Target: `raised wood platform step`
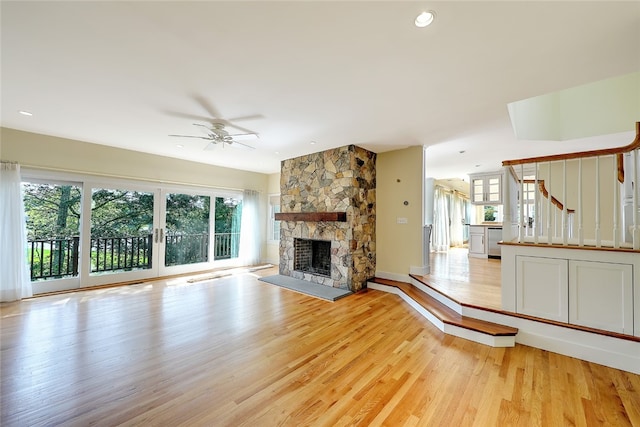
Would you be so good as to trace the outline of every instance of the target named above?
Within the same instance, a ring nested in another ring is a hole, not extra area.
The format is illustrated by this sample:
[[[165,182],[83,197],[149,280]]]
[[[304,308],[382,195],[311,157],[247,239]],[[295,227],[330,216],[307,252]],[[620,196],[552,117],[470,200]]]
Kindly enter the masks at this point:
[[[466,317],[414,286],[408,283],[379,278],[374,278],[368,282],[369,288],[390,292],[398,294],[420,312],[435,325],[444,332],[485,344],[498,347],[515,345],[515,339],[518,329],[482,320]],[[421,311],[418,307],[426,311],[429,315]],[[394,292],[389,289],[396,289]]]

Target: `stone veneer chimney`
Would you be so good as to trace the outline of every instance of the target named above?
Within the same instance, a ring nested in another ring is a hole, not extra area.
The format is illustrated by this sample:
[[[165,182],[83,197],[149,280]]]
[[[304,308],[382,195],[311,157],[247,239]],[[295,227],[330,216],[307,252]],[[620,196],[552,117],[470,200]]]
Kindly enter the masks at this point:
[[[342,147],[282,161],[281,168],[281,210],[282,214],[297,213],[346,212],[346,221],[326,221],[282,220],[280,231],[280,274],[335,287],[347,288],[356,292],[366,287],[366,281],[374,276],[376,263],[375,231],[376,199],[376,154],[350,144]],[[329,277],[294,270],[294,241],[297,238],[331,241],[331,273]]]

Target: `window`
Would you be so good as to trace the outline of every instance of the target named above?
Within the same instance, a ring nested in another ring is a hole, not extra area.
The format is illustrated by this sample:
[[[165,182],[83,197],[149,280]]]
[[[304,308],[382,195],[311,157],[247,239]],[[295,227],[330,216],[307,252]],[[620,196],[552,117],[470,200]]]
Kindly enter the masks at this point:
[[[269,241],[280,241],[280,222],[275,220],[275,214],[280,212],[280,194],[269,195],[269,210],[270,214],[269,231]]]

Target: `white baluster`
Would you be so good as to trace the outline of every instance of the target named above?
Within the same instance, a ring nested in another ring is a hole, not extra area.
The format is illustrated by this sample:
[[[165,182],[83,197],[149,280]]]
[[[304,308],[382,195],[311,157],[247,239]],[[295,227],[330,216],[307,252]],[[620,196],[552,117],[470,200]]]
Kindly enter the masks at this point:
[[[568,232],[567,209],[567,183],[566,162],[566,158],[563,162],[563,192],[562,201],[563,205],[562,216],[562,237],[563,245],[567,246],[568,242]]]
[[[595,189],[595,227],[596,247],[601,247],[601,242],[600,219],[600,158],[598,155],[596,158],[595,176],[596,180]]]
[[[639,208],[640,190],[639,179],[640,175],[639,166],[639,150],[635,149],[632,154],[633,161],[632,162],[634,190],[632,194],[633,224],[632,232],[633,240],[633,249],[640,249],[640,215]]]
[[[579,246],[584,246],[583,218],[583,200],[582,193],[583,195],[582,184],[582,159],[580,157],[578,167],[578,207],[577,205],[578,213],[578,232]]]
[[[539,164],[535,163],[534,178],[534,189],[533,187],[534,195],[534,215],[533,222],[534,228],[533,226],[534,240],[535,244],[539,244],[539,224],[541,224],[541,215],[538,208],[538,194],[539,190],[538,179],[538,165]]]
[[[551,162],[547,162],[548,167],[547,186],[547,236],[548,244],[552,244],[552,236],[553,238],[551,227],[551,207],[552,203],[551,201],[552,197],[551,190]]]
[[[613,182],[614,186],[613,191],[613,245],[614,248],[620,248],[620,239],[618,227],[618,220],[619,198],[619,194],[622,188],[618,185],[618,181],[617,172],[618,171],[617,164],[617,155],[613,154]]]

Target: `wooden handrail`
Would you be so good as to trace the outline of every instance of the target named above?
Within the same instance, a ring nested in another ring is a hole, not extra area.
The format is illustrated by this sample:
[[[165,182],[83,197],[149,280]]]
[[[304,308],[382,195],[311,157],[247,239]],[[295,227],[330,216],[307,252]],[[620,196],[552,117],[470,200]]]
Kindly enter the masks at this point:
[[[528,158],[512,160],[507,160],[502,162],[502,166],[508,166],[533,163],[549,162],[553,161],[577,159],[581,158],[602,156],[607,155],[617,155],[632,151],[636,149],[640,149],[640,122],[636,122],[636,138],[628,145],[621,147],[588,151],[561,154]],[[624,172],[622,172],[622,176],[624,176]],[[620,180],[620,174],[618,178]]]
[[[538,180],[538,185],[540,192],[545,198],[549,199],[549,193],[545,186],[544,180]],[[556,206],[559,210],[564,211],[564,204],[552,195],[551,194],[551,200],[552,204]],[[524,180],[523,183],[535,183],[535,180]],[[567,209],[567,213],[575,213],[575,209]]]

